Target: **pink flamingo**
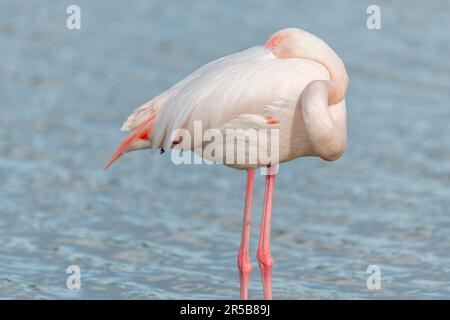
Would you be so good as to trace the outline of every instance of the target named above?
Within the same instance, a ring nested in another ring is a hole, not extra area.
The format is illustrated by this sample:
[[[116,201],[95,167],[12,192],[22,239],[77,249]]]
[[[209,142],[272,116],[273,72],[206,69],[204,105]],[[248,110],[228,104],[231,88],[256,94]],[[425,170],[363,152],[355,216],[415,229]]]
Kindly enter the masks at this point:
[[[223,131],[227,128],[245,129],[250,128],[270,128],[279,130],[279,147],[277,161],[249,163],[223,163],[230,167],[247,171],[247,180],[241,242],[237,260],[240,279],[240,299],[248,299],[248,285],[252,268],[249,251],[252,202],[255,168],[267,166],[262,224],[257,255],[262,278],[264,299],[272,299],[271,274],[273,262],[270,249],[270,234],[275,175],[278,164],[305,156],[317,156],[329,161],[339,158],[345,150],[347,141],[345,95],[348,84],[348,77],[344,64],[334,51],[323,41],[314,35],[300,29],[288,28],[274,33],[263,46],[256,46],[211,62],[197,70],[158,96],[136,109],[122,126],[122,131],[132,130],[105,167],[109,166],[126,152],[148,148],[162,150],[177,147],[185,142],[180,138],[175,140],[173,133],[182,128],[192,133],[194,121],[201,121],[205,129],[216,128]],[[196,152],[196,146],[187,145]]]

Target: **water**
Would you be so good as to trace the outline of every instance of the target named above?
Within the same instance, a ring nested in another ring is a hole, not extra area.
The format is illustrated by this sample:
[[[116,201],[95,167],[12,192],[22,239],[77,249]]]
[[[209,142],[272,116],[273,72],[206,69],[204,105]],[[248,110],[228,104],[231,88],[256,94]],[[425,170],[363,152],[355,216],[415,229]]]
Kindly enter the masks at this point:
[[[238,297],[236,255],[239,244],[245,174],[219,166],[174,166],[168,154],[152,157],[146,152],[130,154],[104,174],[101,169],[122,136],[118,127],[133,109],[207,61],[262,42],[273,32],[287,26],[300,26],[326,39],[345,61],[352,81],[348,93],[349,149],[343,158],[332,164],[316,159],[299,159],[281,167],[276,184],[272,247],[275,264],[273,275],[274,297],[291,299],[318,298],[450,298],[450,125],[450,42],[448,37],[450,5],[448,1],[406,2],[378,1],[382,11],[382,31],[366,29],[366,8],[372,1],[321,1],[284,2],[238,1],[136,1],[132,3],[103,1],[76,1],[82,11],[82,30],[76,31],[65,29],[66,8],[72,1],[4,1],[0,7],[0,100],[0,214],[0,298],[69,299],[74,298],[213,299]],[[257,175],[252,242],[254,272],[250,283],[250,297],[262,297],[256,254],[264,178]],[[82,274],[81,290],[66,289],[67,266],[79,264]],[[366,289],[367,267],[374,264],[381,267],[381,290]]]

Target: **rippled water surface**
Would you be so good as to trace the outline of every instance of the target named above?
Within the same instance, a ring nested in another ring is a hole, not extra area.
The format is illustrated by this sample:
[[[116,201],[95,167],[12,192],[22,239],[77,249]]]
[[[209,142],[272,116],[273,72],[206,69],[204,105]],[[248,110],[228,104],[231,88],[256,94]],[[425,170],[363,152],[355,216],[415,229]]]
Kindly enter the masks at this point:
[[[345,61],[352,81],[347,96],[349,133],[349,149],[342,159],[332,164],[316,159],[299,159],[281,167],[276,183],[272,249],[275,265],[273,272],[274,298],[320,298],[450,298],[450,38],[449,1],[380,1],[383,29],[370,31],[366,26],[368,1],[172,1],[75,1],[82,9],[82,28],[78,31],[65,28],[67,1],[2,1],[0,7],[0,284],[0,298],[132,298],[157,299],[172,298],[209,299],[238,297],[236,255],[240,239],[245,174],[219,166],[174,166],[168,153],[151,157],[148,152],[130,154],[104,174],[101,169],[122,136],[118,127],[133,109],[207,61],[263,42],[272,32],[287,26],[300,26],[326,39]],[[264,179],[257,175],[252,240],[254,272],[250,286],[251,298],[262,297],[256,254]],[[366,286],[366,268],[373,263],[381,268],[382,289],[369,291]],[[82,273],[81,291],[66,289],[67,266],[79,265]]]

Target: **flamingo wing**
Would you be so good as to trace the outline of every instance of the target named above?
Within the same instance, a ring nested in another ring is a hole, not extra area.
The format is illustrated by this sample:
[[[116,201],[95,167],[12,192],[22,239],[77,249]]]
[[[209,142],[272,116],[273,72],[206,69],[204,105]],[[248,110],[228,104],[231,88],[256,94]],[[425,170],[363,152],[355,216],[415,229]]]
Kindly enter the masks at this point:
[[[235,119],[233,126],[240,124],[245,129],[246,125],[244,119],[258,119],[257,123],[268,121],[278,122],[278,118],[289,119],[303,89],[310,81],[318,79],[329,79],[329,74],[325,67],[315,61],[295,58],[289,59],[280,59],[273,56],[271,52],[263,47],[257,46],[231,55],[205,66],[200,75],[187,83],[174,95],[167,102],[156,116],[155,121],[155,128],[152,134],[152,147],[154,152],[157,148],[169,149],[172,145],[172,133],[179,129],[186,129],[193,133],[193,121],[201,121],[203,130],[211,128],[219,128]]]
[[[201,76],[203,72],[213,65],[218,63],[227,57],[224,57],[211,62],[195,71],[161,94],[138,107],[127,119],[123,124],[121,128],[122,131],[132,131],[121,143],[103,169],[106,170],[126,152],[138,149],[142,149],[150,147],[150,137],[155,126],[154,120],[159,111],[165,104],[188,84],[196,78]]]
[[[287,112],[282,110],[295,104],[302,90],[310,81],[320,78],[327,79],[329,75],[327,69],[315,61],[294,58],[290,59],[278,59],[268,50],[260,46],[256,46],[211,62],[200,68],[160,95],[139,107],[131,114],[122,126],[122,130],[133,130],[130,134],[122,143],[105,168],[107,168],[122,155],[128,151],[151,147],[153,152],[158,148],[168,149],[173,145],[172,133],[181,128],[191,130],[194,121],[201,121],[204,129],[219,128],[236,118],[233,124],[239,123],[245,128],[242,115],[247,115],[254,120],[259,116],[257,123],[262,123],[261,117],[265,117],[269,121],[273,114],[277,119],[277,109],[282,115]]]

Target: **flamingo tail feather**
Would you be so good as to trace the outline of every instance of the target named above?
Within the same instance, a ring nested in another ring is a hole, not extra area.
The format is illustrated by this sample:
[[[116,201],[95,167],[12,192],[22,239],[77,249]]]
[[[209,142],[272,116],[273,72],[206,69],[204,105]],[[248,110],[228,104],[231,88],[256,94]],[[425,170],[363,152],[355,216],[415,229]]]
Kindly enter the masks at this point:
[[[105,171],[124,154],[128,151],[130,146],[137,140],[142,139],[148,140],[150,136],[152,129],[152,120],[156,117],[153,115],[144,121],[129,134],[121,143],[111,158],[105,166],[104,169]]]

